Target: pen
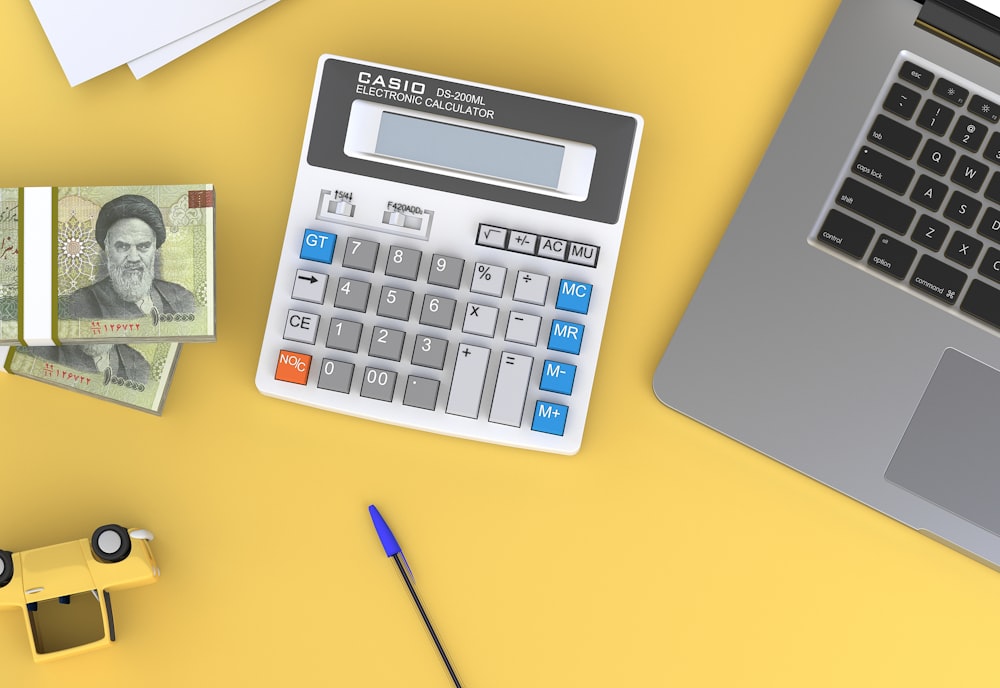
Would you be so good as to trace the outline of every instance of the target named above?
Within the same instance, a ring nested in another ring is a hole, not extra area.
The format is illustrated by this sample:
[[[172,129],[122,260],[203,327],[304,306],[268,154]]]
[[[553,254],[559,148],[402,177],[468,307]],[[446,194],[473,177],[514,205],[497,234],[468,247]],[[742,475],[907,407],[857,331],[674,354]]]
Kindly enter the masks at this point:
[[[399,570],[405,584],[422,618],[456,688],[462,687],[420,601],[413,585],[412,572],[391,530],[375,506],[370,504],[369,512],[378,536],[387,556],[393,558]]]

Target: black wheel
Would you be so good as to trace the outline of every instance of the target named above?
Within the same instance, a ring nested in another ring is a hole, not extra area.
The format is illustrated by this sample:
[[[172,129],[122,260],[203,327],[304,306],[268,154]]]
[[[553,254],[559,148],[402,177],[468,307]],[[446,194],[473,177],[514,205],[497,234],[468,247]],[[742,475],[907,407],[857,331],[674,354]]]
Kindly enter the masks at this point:
[[[99,527],[95,530],[91,538],[91,544],[94,555],[101,561],[111,563],[119,562],[127,558],[131,551],[131,541],[127,530],[119,525],[110,524]]]
[[[5,586],[13,579],[14,569],[11,551],[0,550],[0,588]]]

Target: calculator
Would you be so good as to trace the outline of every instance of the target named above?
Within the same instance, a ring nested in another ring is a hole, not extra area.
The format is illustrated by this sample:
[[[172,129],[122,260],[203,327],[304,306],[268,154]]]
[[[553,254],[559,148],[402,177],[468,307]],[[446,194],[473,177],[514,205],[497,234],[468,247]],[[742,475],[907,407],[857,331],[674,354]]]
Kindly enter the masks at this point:
[[[255,380],[262,394],[331,411],[442,434],[548,452],[575,454],[581,447],[643,123],[637,115],[326,54],[319,61],[302,151]]]

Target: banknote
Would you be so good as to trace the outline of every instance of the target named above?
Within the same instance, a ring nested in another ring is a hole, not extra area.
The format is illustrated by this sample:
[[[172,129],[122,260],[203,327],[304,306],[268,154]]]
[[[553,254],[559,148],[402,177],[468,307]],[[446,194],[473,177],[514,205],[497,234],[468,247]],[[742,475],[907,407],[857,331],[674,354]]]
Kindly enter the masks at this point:
[[[170,342],[117,344],[98,342],[91,342],[86,344],[52,347],[30,346],[11,347],[7,355],[4,367],[10,373],[90,395],[155,414],[160,416],[182,344]]]
[[[18,189],[0,188],[0,342],[13,342],[17,340],[18,332],[18,239]]]
[[[11,225],[17,253],[12,285],[0,284],[0,296],[12,290],[17,333],[1,332],[3,342],[77,344],[93,341],[114,342],[211,341],[215,340],[215,192],[211,184],[196,185],[41,187],[3,190],[3,200],[15,193],[16,199],[7,202],[9,219],[1,228]],[[0,266],[0,277],[7,279],[5,268]]]

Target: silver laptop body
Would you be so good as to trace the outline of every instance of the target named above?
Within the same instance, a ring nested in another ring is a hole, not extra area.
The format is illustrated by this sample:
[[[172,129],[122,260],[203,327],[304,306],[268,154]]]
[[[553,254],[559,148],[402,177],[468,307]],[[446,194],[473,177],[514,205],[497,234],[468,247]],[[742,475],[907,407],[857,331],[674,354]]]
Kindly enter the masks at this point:
[[[981,53],[1000,53],[1000,20],[957,0],[844,0],[655,372],[654,391],[662,403],[991,566],[1000,567],[1000,176],[1000,113],[1000,67]]]

